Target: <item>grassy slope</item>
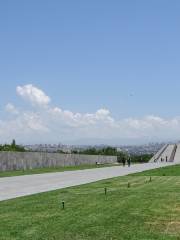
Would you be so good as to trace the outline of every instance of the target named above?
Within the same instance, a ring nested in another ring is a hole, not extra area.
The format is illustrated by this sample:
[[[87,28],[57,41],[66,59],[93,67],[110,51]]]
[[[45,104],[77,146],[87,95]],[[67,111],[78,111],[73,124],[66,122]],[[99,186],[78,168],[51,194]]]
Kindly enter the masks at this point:
[[[152,182],[149,182],[149,176],[140,176],[136,175],[117,178],[86,185],[36,195],[2,202],[0,202],[0,240],[24,239],[43,240],[47,239],[66,240],[84,240],[88,239],[97,240],[113,239],[120,240],[178,240],[180,235],[180,166],[172,167],[172,172],[174,176],[162,176],[162,172],[157,172],[157,176],[152,177]],[[65,210],[61,210],[61,200],[65,200]],[[104,193],[104,187],[107,187],[108,193],[106,197]],[[131,187],[127,188],[127,182],[131,182]],[[171,172],[170,167],[163,171]],[[149,175],[147,171],[145,174]]]
[[[24,170],[5,171],[4,172],[0,171],[0,178],[3,177],[5,177],[17,176],[24,175],[39,174],[46,173],[59,172],[68,171],[81,170],[88,169],[99,168],[113,166],[118,164],[104,164],[100,165],[89,165],[71,166],[63,167],[45,168],[40,168]]]
[[[137,176],[137,175],[140,176],[180,176],[180,165],[173,165],[175,166],[170,166],[157,169],[146,171],[145,171],[141,173],[133,174]]]

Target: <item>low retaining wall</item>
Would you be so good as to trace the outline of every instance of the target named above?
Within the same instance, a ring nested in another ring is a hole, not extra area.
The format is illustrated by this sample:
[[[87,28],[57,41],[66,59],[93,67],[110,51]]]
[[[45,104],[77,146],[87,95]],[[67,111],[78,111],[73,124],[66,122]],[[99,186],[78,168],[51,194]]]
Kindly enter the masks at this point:
[[[117,162],[117,158],[116,156],[112,156],[90,155],[68,154],[53,153],[39,152],[0,152],[0,171],[27,169],[39,168],[48,167],[69,166],[73,166],[85,164],[94,164],[97,162],[101,164],[109,163],[113,163]]]

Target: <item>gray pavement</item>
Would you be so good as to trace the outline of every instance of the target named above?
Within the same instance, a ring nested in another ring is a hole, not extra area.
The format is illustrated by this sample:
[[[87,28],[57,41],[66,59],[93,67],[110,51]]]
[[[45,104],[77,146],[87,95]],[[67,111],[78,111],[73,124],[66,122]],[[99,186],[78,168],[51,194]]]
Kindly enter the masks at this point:
[[[30,175],[11,177],[0,178],[0,201],[11,199],[15,198],[54,190],[59,189],[95,182],[100,180],[107,179],[120,176],[124,176],[133,173],[141,172],[147,170],[158,168],[166,166],[175,165],[175,163],[147,163],[145,164],[136,164],[129,167],[131,168],[118,166],[94,169],[80,170],[74,171],[70,171],[55,173],[51,173]]]

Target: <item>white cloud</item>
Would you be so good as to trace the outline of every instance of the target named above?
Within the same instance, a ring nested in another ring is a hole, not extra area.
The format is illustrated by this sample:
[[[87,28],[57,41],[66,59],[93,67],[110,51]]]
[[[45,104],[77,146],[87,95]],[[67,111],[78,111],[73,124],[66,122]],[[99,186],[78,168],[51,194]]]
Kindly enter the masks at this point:
[[[33,104],[33,105],[44,106],[48,105],[49,104],[51,100],[49,96],[48,96],[40,89],[30,84],[22,86],[19,86],[16,88],[17,94],[23,98],[23,99],[27,100]]]
[[[134,142],[138,140],[145,139],[149,141],[159,139],[157,140],[177,139],[180,135],[180,117],[176,117],[171,119],[166,119],[156,116],[151,115],[140,118],[136,118],[114,119],[109,110],[104,108],[102,108],[93,113],[74,113],[68,110],[64,110],[59,107],[52,107],[49,105],[50,99],[43,91],[31,85],[26,85],[21,87],[17,87],[17,91],[18,95],[32,103],[32,106],[44,106],[41,108],[32,108],[32,110],[28,111],[26,109],[19,111],[11,103],[7,104],[5,108],[7,112],[13,113],[12,118],[8,118],[4,120],[0,119],[0,139],[4,139],[4,141],[11,140],[13,137],[22,142],[32,142],[36,143],[41,142],[54,142],[73,141],[77,139],[87,139],[91,138],[96,139],[102,139],[102,142],[108,139],[110,144],[112,139],[117,139],[116,142],[118,145],[118,139],[126,139],[126,142],[133,140]]]
[[[37,132],[49,132],[49,130],[45,123],[44,124],[43,120],[38,114],[30,112],[25,112],[27,113],[24,113],[22,118],[23,122],[24,125],[30,130]]]
[[[18,114],[18,111],[13,104],[9,103],[5,106],[5,110],[10,113],[14,114]]]

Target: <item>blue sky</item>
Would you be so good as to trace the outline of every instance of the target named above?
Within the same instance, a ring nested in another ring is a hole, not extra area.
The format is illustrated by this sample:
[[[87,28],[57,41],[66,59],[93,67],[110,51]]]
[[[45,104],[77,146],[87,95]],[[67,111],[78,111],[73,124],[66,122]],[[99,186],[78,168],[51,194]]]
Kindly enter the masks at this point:
[[[146,1],[140,0],[116,1],[96,0],[88,1],[54,1],[40,0],[22,1],[18,0],[14,1],[5,0],[0,2],[0,32],[1,36],[0,53],[0,77],[1,81],[0,108],[0,117],[2,126],[17,122],[18,115],[9,116],[4,109],[8,103],[19,109],[21,115],[27,111],[37,115],[48,129],[47,142],[59,142],[59,137],[49,137],[55,133],[48,123],[44,123],[42,117],[42,110],[35,108],[29,95],[25,97],[16,92],[16,87],[31,85],[43,91],[51,100],[49,108],[58,107],[64,111],[68,110],[74,114],[78,113],[85,114],[94,114],[100,109],[109,109],[111,118],[118,122],[127,119],[134,119],[140,121],[150,116],[154,116],[160,118],[168,124],[174,120],[179,121],[180,83],[179,79],[180,73],[180,32],[179,28],[180,18],[180,1],[158,0]],[[152,132],[144,132],[145,140],[141,133],[137,138],[142,138],[142,142],[159,139],[177,139],[179,129],[173,130],[171,125],[167,125],[172,131],[164,135],[165,128],[161,129],[153,125]],[[26,138],[19,132],[13,135],[22,142],[39,142],[42,137],[37,134],[37,138],[32,138],[33,134]],[[61,141],[71,142],[71,136],[66,133],[68,127],[63,124],[56,127],[61,129],[60,134]],[[76,133],[74,139],[99,138],[96,134],[89,135],[86,131],[82,133],[81,126]],[[119,137],[109,131],[106,136],[102,136],[102,141],[111,143],[120,142]],[[132,142],[132,138],[119,129],[119,135],[128,142]],[[12,136],[2,133],[0,141],[8,141]],[[137,131],[133,136],[136,140]],[[158,128],[159,134],[155,135]]]

